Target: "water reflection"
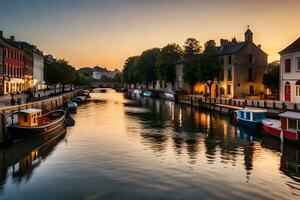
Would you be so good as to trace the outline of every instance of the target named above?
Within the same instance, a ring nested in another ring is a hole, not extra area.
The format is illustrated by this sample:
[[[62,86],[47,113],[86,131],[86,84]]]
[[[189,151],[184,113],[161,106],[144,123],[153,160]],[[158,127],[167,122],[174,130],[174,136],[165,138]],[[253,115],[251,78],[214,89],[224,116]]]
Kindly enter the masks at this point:
[[[21,183],[23,181],[29,181],[34,171],[41,163],[44,160],[52,153],[55,147],[65,136],[66,131],[64,127],[53,131],[46,135],[41,135],[25,141],[17,143],[12,146],[5,148],[0,149],[1,168],[0,171],[0,190],[3,190],[5,183],[10,175],[12,180],[12,181],[17,184]]]
[[[299,150],[296,146],[287,144],[283,145],[275,138],[264,137],[261,133],[253,133],[233,126],[228,117],[208,110],[201,110],[182,105],[177,105],[170,101],[156,100],[134,96],[128,96],[124,98],[123,94],[108,91],[104,93],[91,94],[91,99],[79,107],[77,114],[73,116],[76,123],[75,127],[68,128],[68,145],[58,145],[65,135],[53,140],[43,139],[33,143],[13,147],[0,151],[1,173],[1,187],[0,198],[7,199],[66,199],[210,199],[296,199],[300,193],[299,172]]]
[[[144,98],[134,95],[127,95],[126,98],[135,100],[130,103],[125,105],[127,107],[126,114],[139,120],[142,125],[141,135],[143,139],[143,144],[149,146],[157,156],[161,156],[166,152],[167,146],[171,143],[176,154],[180,156],[186,151],[189,158],[189,163],[193,164],[197,163],[199,152],[204,151],[207,164],[212,165],[221,158],[221,163],[233,166],[236,166],[240,155],[244,157],[243,162],[246,181],[248,182],[254,167],[253,162],[257,154],[261,154],[259,146],[273,150],[275,150],[282,153],[280,165],[280,169],[282,172],[298,182],[300,175],[300,150],[295,146],[286,143],[282,148],[279,139],[268,137],[261,132],[252,132],[248,130],[231,125],[229,118],[221,115],[215,112],[201,110],[187,106],[177,105],[169,101],[159,100],[155,100],[151,98]],[[296,188],[300,188],[298,184]]]

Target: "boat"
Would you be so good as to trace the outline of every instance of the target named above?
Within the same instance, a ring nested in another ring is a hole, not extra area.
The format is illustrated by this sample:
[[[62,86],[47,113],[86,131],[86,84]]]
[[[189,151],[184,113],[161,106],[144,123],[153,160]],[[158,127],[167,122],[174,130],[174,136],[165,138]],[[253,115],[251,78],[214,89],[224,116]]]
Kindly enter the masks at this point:
[[[267,119],[263,120],[263,127],[264,131],[271,135],[272,135],[283,140],[287,140],[295,142],[300,142],[300,113],[296,112],[288,111],[278,115],[280,118],[280,120],[271,119]]]
[[[86,97],[84,96],[78,96],[72,99],[72,101],[76,103],[83,103],[86,99]]]
[[[245,108],[243,109],[242,109],[235,111],[234,116],[235,114],[235,118],[237,125],[242,126],[243,126],[252,130],[258,130],[262,125],[262,120],[266,118],[266,116],[265,118],[267,112],[266,110],[249,108]]]
[[[153,92],[149,90],[146,90],[142,91],[141,95],[144,97],[152,97],[153,96]]]
[[[7,127],[9,135],[13,141],[16,141],[24,139],[38,135],[45,134],[59,128],[60,127],[64,125],[65,115],[66,117],[66,112],[63,110],[56,110],[42,115],[42,110],[40,109],[36,109],[32,108],[30,109],[20,110],[20,111],[16,113],[18,121],[15,124],[13,120],[12,119],[12,124]]]
[[[71,113],[76,113],[78,105],[76,105],[78,104],[72,101],[68,101],[65,103],[65,107],[67,110],[68,111]]]

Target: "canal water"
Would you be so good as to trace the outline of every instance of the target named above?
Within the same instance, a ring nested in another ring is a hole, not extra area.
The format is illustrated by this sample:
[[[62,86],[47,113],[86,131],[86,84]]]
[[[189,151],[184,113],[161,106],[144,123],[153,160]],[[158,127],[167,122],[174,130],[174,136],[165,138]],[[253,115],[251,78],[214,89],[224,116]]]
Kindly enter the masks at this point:
[[[174,104],[173,102],[135,96],[125,96],[110,90],[106,93],[93,93],[87,103],[80,106],[77,113],[73,115],[77,125],[66,130],[62,129],[43,137],[35,138],[0,150],[0,199],[73,199],[249,199],[300,199],[300,150],[293,145],[287,144],[281,145],[277,138],[263,137],[261,133],[251,133],[246,130],[238,129],[230,123],[230,119],[217,113]]]

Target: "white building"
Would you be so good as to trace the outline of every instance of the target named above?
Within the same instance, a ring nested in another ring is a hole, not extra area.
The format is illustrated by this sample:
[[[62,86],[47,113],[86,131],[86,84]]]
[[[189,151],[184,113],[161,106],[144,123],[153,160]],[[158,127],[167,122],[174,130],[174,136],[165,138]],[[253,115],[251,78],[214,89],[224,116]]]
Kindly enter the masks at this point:
[[[280,100],[285,101],[293,102],[296,103],[300,103],[300,36],[298,39],[286,48],[280,52],[281,57],[280,62]]]
[[[93,79],[98,80],[100,80],[113,79],[116,75],[122,73],[117,69],[113,70],[115,71],[110,71],[105,68],[105,69],[99,67],[95,67],[93,73]]]
[[[33,80],[34,86],[36,91],[41,90],[45,88],[44,73],[44,57],[42,52],[36,49],[34,49],[33,54]]]

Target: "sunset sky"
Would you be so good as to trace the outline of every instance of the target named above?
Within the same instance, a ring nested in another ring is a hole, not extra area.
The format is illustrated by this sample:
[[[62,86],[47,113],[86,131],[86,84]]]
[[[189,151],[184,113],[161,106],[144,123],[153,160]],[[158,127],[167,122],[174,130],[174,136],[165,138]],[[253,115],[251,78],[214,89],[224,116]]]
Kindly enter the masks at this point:
[[[127,57],[140,54],[145,49],[155,47],[162,47],[169,43],[177,43],[182,45],[187,37],[196,37],[202,44],[209,39],[214,39],[219,43],[220,38],[230,39],[235,36],[238,40],[243,40],[248,23],[254,34],[254,42],[262,45],[263,50],[269,54],[269,62],[280,58],[278,52],[300,36],[300,28],[299,24],[300,14],[300,0],[294,0],[206,0],[101,0],[0,0],[0,30],[4,31],[4,36],[15,35],[17,40],[24,40],[35,44],[46,54],[50,53],[59,58],[66,58],[74,67],[93,66],[98,65],[112,69],[116,67],[121,69]]]

